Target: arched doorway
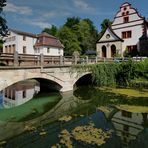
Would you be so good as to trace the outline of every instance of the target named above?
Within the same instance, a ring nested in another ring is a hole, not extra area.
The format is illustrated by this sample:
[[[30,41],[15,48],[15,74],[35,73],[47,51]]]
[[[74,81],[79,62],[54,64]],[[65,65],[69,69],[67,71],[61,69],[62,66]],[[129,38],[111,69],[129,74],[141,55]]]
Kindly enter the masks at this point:
[[[102,57],[105,57],[106,59],[106,46],[103,45],[102,48]]]
[[[111,45],[111,57],[114,57],[116,53],[116,47],[113,43],[113,45]]]

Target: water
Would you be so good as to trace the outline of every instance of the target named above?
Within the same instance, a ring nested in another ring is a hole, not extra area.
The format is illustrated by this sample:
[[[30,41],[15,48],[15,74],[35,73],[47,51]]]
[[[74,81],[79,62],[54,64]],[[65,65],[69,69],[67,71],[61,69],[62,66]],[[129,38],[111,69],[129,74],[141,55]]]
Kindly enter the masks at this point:
[[[13,101],[13,105],[7,106],[12,103],[4,104],[4,93],[6,92],[1,92],[0,99],[2,109],[0,111],[0,140],[2,142],[0,147],[13,148],[19,147],[20,148],[42,148],[51,147],[56,144],[60,143],[61,138],[59,138],[59,135],[62,130],[65,129],[72,135],[72,130],[79,126],[87,126],[93,123],[95,128],[101,129],[105,132],[112,130],[110,137],[111,138],[105,139],[105,143],[99,147],[106,148],[115,148],[124,147],[137,148],[141,147],[146,148],[148,147],[148,112],[142,111],[144,112],[134,112],[120,108],[117,109],[115,106],[127,104],[130,106],[132,105],[139,106],[148,106],[147,98],[135,98],[129,99],[125,99],[125,95],[114,94],[101,91],[94,87],[81,87],[74,92],[69,92],[62,94],[58,92],[39,92],[40,88],[38,83],[35,81],[31,84],[36,83],[33,86],[34,90],[39,90],[37,91],[30,91],[30,93],[33,92],[30,96],[34,96],[33,99],[26,99],[26,103],[22,104],[16,103],[16,107],[14,107],[15,101]],[[98,147],[97,145],[89,144],[75,140],[71,137],[71,141],[74,148],[81,148],[85,147],[92,148]],[[73,118],[67,122],[60,122],[58,119],[66,115],[69,115]],[[29,82],[23,82],[23,86],[27,85],[28,87]],[[30,87],[25,90],[31,89],[33,87]],[[19,93],[22,94],[23,97],[23,93]]]

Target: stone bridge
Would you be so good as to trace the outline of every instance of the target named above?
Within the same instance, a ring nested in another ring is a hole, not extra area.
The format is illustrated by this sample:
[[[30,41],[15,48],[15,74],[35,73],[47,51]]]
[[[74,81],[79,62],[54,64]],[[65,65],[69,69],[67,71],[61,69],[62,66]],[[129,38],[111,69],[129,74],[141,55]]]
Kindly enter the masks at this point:
[[[89,72],[78,73],[78,72],[73,70],[72,67],[68,66],[62,66],[60,67],[36,67],[32,68],[34,67],[27,68],[29,67],[20,68],[22,67],[16,68],[12,67],[0,69],[0,90],[2,90],[15,83],[29,79],[35,79],[39,81],[41,83],[43,82],[49,85],[53,88],[59,90],[60,92],[64,92],[72,90],[76,82],[82,77],[91,73]]]

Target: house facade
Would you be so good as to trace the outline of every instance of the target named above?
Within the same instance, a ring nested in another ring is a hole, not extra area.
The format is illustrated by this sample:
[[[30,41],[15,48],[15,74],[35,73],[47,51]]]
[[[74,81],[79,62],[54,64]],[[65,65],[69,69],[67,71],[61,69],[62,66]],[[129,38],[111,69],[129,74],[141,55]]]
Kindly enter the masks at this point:
[[[52,55],[56,56],[63,55],[63,49],[64,47],[61,43],[56,37],[52,36],[47,33],[43,32],[44,33],[39,34],[35,44],[34,47],[35,54],[41,54],[41,53],[45,55]]]
[[[116,14],[112,23],[112,25],[107,28],[105,32],[100,38],[97,43],[97,52],[100,57],[104,57],[109,58],[113,57],[117,54],[123,56],[126,49],[129,53],[137,53],[137,51],[140,51],[140,45],[139,38],[143,36],[143,35],[147,36],[148,30],[148,24],[144,17],[141,16],[136,9],[132,7],[130,3],[126,2],[127,3],[122,4],[119,11]]]
[[[5,40],[5,41],[3,45],[3,53],[13,53],[16,51],[20,54],[26,54],[37,55],[41,54],[53,56],[58,56],[63,55],[63,51],[64,47],[61,43],[57,38],[50,35],[46,33],[42,33],[37,35],[35,34],[24,32],[16,30],[10,29],[9,31],[9,35],[3,39]]]

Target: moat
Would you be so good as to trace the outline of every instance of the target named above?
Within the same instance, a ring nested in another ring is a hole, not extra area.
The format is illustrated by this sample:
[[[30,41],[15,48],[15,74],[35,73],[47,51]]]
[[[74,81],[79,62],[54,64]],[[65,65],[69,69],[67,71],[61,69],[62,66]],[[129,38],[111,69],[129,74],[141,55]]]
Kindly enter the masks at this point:
[[[90,86],[83,86],[79,87],[74,91],[63,93],[51,90],[40,88],[40,84],[34,80],[28,80],[30,81],[19,82],[19,83],[9,87],[0,93],[0,147],[13,148],[19,147],[22,148],[29,148],[62,147],[68,147],[81,148],[85,147],[92,148],[98,147],[107,148],[124,147],[137,148],[141,147],[146,148],[148,147],[148,98],[148,89],[138,90],[122,89],[122,93],[119,93],[119,89],[101,88]],[[131,90],[132,94],[128,94]]]

